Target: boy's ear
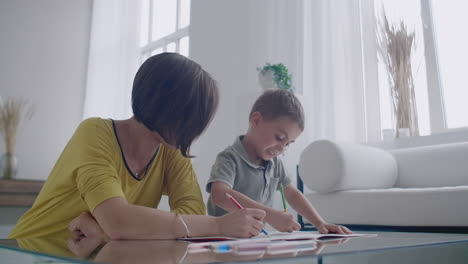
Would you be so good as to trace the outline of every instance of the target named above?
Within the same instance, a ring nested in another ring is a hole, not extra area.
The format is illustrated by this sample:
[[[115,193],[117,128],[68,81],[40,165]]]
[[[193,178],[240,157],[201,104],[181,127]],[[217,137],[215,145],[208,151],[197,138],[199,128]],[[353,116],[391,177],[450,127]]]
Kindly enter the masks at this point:
[[[250,118],[250,121],[251,125],[256,126],[257,126],[262,119],[262,114],[259,112],[253,112]]]

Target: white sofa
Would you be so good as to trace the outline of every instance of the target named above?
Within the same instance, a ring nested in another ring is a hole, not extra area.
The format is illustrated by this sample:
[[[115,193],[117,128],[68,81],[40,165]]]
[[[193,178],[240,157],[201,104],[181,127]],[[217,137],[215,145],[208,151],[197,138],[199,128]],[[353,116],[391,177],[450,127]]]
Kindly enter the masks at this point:
[[[298,170],[300,178],[309,191],[305,192],[307,198],[311,201],[323,218],[330,222],[354,226],[424,227],[444,227],[468,230],[468,142],[455,143],[402,149],[389,151],[364,145],[340,143],[326,140],[312,142],[301,154]]]

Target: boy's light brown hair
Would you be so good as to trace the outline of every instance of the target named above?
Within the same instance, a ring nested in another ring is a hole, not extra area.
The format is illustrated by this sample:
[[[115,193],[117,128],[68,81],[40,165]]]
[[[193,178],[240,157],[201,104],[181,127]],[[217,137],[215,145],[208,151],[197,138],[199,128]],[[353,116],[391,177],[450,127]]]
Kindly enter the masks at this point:
[[[249,116],[249,120],[254,112],[260,112],[265,120],[270,121],[282,117],[287,117],[296,122],[303,131],[304,129],[304,113],[302,105],[298,99],[293,93],[283,89],[269,89],[264,92],[255,102],[251,110]]]

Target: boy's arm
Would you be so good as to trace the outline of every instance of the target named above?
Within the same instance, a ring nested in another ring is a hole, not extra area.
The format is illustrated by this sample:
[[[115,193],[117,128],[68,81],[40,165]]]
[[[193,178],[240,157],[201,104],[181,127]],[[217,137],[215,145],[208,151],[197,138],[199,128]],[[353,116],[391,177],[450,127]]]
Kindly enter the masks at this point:
[[[285,193],[286,199],[296,212],[301,215],[305,218],[317,228],[325,222],[320,216],[313,206],[297,188],[290,184],[285,189]]]
[[[264,220],[268,223],[273,227],[279,231],[286,232],[291,232],[300,229],[300,225],[296,222],[291,214],[281,211],[275,209],[264,205],[255,201],[243,194],[230,188],[230,186],[222,182],[216,181],[212,182],[211,189],[211,198],[216,205],[222,208],[227,211],[231,211],[238,210],[236,206],[225,194],[228,193],[234,197],[243,207],[248,208],[254,208],[264,210],[266,213]]]
[[[290,184],[285,189],[285,193],[286,199],[296,212],[301,215],[314,225],[320,233],[328,233],[328,232],[344,234],[345,233],[352,233],[350,230],[343,226],[338,225],[330,224],[323,220],[319,214],[307,198],[296,188]]]
[[[232,189],[236,176],[237,170],[237,166],[231,153],[221,152],[217,157],[215,163],[212,168],[210,178],[207,186],[207,190],[211,195],[212,201],[219,207],[227,211],[234,211],[238,209],[232,201],[226,197],[226,193],[228,193],[234,197],[244,208],[255,208],[263,210],[267,212],[273,209],[253,200],[241,193]]]
[[[214,203],[219,207],[227,211],[234,211],[238,209],[234,203],[226,196],[226,192],[231,195],[245,208],[255,208],[263,210],[268,214],[274,209],[270,207],[266,206],[251,199],[245,195],[239,192],[234,190],[225,183],[219,181],[211,182],[211,198]]]

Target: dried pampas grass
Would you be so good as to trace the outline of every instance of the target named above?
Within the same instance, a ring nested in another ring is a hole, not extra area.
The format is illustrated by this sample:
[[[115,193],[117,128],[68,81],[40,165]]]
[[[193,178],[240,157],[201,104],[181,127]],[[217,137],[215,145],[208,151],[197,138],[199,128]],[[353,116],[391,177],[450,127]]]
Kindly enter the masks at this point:
[[[411,136],[415,136],[419,135],[416,103],[411,63],[412,53],[415,48],[414,40],[415,36],[415,32],[409,32],[404,22],[401,20],[398,26],[390,25],[384,11],[383,11],[382,19],[379,23],[379,30],[377,30],[378,50],[378,54],[388,72],[388,77],[392,102],[392,106],[395,118],[396,126],[396,136],[399,137],[399,128],[409,128]]]
[[[14,153],[15,147],[16,136],[18,128],[23,120],[31,118],[33,113],[33,108],[25,101],[21,99],[14,99],[10,98],[3,102],[0,100],[0,132],[4,137],[6,149],[6,153]]]

